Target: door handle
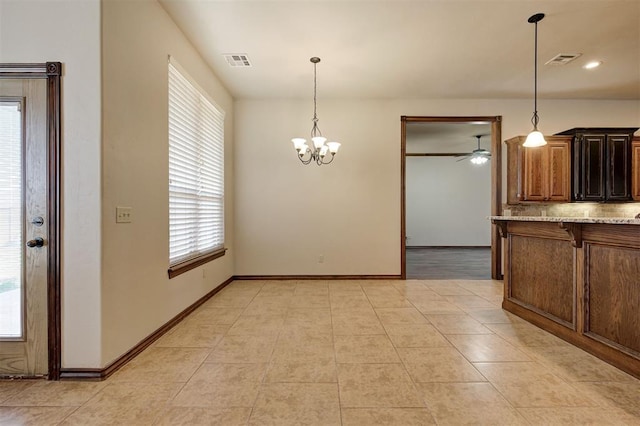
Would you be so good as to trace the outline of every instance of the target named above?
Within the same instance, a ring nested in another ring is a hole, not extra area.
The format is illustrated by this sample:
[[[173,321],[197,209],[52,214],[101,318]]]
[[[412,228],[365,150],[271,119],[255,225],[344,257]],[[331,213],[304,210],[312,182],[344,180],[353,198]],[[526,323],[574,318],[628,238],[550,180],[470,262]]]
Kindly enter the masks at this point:
[[[26,242],[26,245],[31,248],[36,247],[43,247],[44,245],[44,239],[40,237],[37,237],[37,238],[30,240]]]

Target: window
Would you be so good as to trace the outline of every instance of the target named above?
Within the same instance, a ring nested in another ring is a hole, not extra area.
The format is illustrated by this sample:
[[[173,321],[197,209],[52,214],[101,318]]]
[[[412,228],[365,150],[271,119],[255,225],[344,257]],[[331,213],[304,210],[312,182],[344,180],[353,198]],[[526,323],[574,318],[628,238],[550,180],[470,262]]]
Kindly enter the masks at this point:
[[[169,278],[173,277],[224,254],[224,114],[171,58],[169,64],[169,232]]]

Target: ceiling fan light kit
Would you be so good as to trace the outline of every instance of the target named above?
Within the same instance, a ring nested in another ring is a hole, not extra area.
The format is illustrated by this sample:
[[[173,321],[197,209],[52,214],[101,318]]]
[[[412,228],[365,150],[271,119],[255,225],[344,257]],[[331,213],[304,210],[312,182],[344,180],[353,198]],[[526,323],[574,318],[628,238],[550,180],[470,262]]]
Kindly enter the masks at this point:
[[[488,151],[480,147],[480,140],[483,135],[476,135],[477,141],[477,149],[473,150],[470,160],[472,164],[479,165],[485,164],[489,159],[492,154]]]
[[[488,157],[486,156],[475,156],[470,159],[470,160],[473,164],[480,165],[481,165],[487,162],[488,161]]]
[[[313,99],[314,107],[313,124],[311,132],[311,147],[305,138],[296,137],[291,140],[298,154],[298,158],[303,164],[307,165],[313,162],[317,164],[318,166],[331,163],[342,144],[334,141],[327,142],[327,138],[323,137],[318,125],[317,108],[317,72],[316,70],[317,64],[322,60],[318,57],[313,57],[309,59],[314,66],[314,95]]]
[[[461,161],[469,157],[471,162],[476,165],[480,165],[484,164],[490,160],[491,154],[489,151],[480,147],[480,138],[487,135],[474,135],[477,139],[477,148],[475,149],[469,154],[464,155],[464,157],[456,161]]]
[[[538,23],[544,18],[545,14],[541,13],[537,13],[528,18],[528,22],[535,24],[534,53],[534,111],[532,119],[533,129],[529,134],[524,142],[523,146],[528,147],[538,147],[546,145],[547,143],[542,133],[538,129],[539,119],[537,107],[537,75],[538,43],[538,30],[537,32]]]

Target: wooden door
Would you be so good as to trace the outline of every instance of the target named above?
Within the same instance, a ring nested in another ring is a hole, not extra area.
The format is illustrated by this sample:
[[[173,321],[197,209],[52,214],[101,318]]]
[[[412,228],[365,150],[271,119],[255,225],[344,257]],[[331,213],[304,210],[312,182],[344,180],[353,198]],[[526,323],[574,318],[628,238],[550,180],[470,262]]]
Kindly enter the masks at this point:
[[[570,148],[569,141],[565,142],[549,142],[547,146],[548,156],[548,188],[547,199],[551,201],[570,201]]]
[[[20,376],[35,377],[48,375],[48,346],[47,287],[48,264],[47,175],[48,171],[47,106],[47,81],[43,79],[0,79],[0,314],[0,376]]]
[[[631,168],[632,172],[632,198],[636,201],[640,201],[640,140],[634,140],[632,144],[632,164]]]

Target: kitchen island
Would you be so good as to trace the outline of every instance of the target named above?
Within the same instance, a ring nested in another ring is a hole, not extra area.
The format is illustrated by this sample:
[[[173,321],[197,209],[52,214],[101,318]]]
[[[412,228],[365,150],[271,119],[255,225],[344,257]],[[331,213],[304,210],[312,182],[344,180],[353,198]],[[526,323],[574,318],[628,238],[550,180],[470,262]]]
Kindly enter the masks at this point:
[[[505,241],[504,250],[504,309],[587,351],[640,379],[640,220],[628,218],[587,218],[565,217],[491,216],[490,220],[497,225]]]

